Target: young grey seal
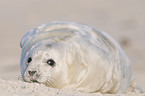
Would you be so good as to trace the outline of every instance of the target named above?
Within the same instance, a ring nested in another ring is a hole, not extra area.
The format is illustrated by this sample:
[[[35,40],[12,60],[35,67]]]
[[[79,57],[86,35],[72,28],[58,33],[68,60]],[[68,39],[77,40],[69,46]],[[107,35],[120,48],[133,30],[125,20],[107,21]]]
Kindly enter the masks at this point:
[[[130,91],[137,91],[140,89],[136,85],[134,81],[132,72],[131,63],[129,59],[116,41],[103,31],[98,30],[93,27],[83,24],[70,22],[55,21],[57,22],[53,22],[46,24],[44,24],[36,28],[25,34],[20,43],[22,49],[21,60],[21,72],[23,80],[29,82],[35,82],[44,84],[47,86],[60,89],[65,88],[71,88],[82,91],[87,92],[115,93],[126,93]]]

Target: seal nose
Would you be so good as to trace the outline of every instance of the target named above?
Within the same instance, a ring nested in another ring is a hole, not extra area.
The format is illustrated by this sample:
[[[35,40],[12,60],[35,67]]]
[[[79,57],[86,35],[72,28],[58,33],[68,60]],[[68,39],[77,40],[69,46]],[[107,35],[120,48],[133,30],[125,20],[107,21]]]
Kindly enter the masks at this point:
[[[35,71],[28,71],[29,75],[32,76],[37,72]]]

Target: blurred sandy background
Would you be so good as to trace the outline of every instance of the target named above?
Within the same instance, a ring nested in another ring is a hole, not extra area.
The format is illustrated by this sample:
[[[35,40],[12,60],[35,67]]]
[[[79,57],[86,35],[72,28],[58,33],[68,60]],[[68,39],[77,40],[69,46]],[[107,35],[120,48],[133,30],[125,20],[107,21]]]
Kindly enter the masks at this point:
[[[126,53],[130,58],[133,64],[133,68],[136,80],[145,90],[145,32],[145,0],[0,0],[0,62],[0,78],[6,80],[16,80],[20,74],[20,68],[19,66],[21,50],[19,46],[20,40],[25,33],[31,29],[32,29],[43,23],[47,23],[53,21],[59,20],[60,21],[70,21],[79,22],[95,26],[99,29],[103,30],[109,34],[119,42]]]

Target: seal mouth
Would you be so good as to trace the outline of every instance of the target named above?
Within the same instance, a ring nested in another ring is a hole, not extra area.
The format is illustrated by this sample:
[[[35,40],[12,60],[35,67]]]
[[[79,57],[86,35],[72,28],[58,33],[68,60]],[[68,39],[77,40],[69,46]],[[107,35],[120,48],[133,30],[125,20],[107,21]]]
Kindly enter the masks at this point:
[[[39,84],[41,83],[36,80],[32,79],[33,80],[27,81],[25,82],[34,83],[39,83]]]
[[[39,83],[37,80],[31,80],[32,82]]]

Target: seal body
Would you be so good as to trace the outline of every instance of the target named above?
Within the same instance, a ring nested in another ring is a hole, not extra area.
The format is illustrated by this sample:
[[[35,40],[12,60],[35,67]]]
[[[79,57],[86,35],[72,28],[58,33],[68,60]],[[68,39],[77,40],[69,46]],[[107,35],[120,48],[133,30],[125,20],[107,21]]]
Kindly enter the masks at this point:
[[[130,61],[118,44],[118,43],[107,34],[90,26],[82,24],[70,22],[64,22],[58,21],[42,25],[36,28],[25,34],[21,41],[20,45],[22,49],[21,60],[21,73],[24,81],[31,82],[36,82],[44,84],[48,86],[60,89],[65,88],[71,88],[87,92],[115,93],[125,93],[129,90],[132,84],[133,80],[131,65]]]

